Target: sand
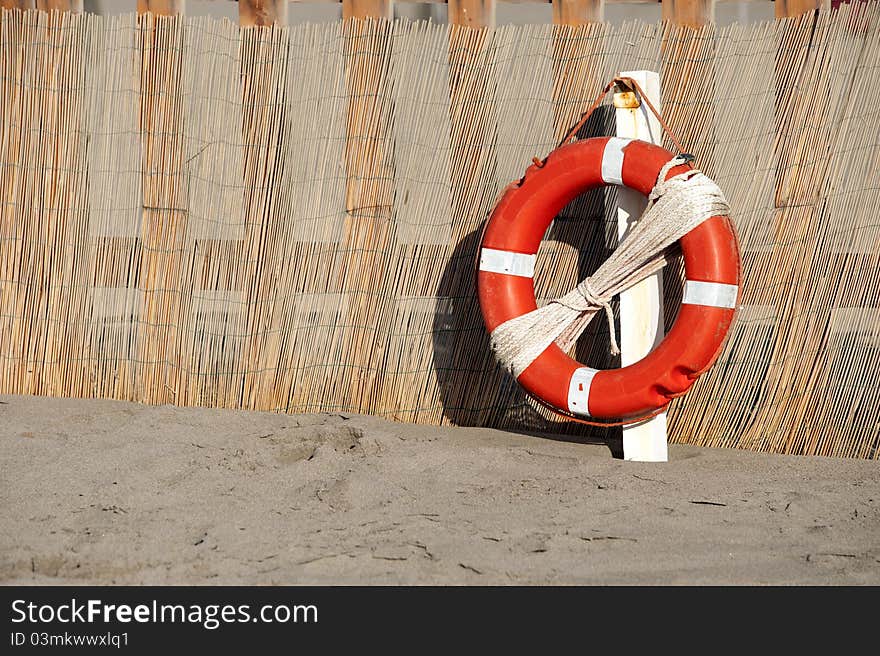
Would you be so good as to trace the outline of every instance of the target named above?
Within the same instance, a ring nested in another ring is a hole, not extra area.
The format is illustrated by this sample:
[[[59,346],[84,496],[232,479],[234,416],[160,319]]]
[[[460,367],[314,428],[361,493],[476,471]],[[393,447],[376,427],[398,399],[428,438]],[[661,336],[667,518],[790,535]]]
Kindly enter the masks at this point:
[[[671,446],[669,464],[630,463],[613,458],[610,447],[485,429],[422,427],[348,414],[295,415],[147,406],[121,402],[0,396],[0,583],[9,584],[880,584],[880,462],[757,454],[743,451]]]

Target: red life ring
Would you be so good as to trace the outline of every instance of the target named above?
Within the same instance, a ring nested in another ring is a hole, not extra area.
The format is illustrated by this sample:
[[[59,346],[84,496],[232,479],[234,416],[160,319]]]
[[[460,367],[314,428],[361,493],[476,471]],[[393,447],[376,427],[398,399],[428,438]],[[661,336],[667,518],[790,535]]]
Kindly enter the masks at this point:
[[[714,363],[724,344],[739,299],[741,264],[737,239],[729,217],[716,215],[700,224],[679,240],[686,273],[682,306],[674,325],[659,345],[641,361],[619,369],[595,370],[569,357],[554,342],[517,378],[526,391],[559,413],[571,417],[626,420],[654,413],[688,390],[699,375]],[[614,138],[590,138],[560,148],[550,154],[543,164],[530,166],[522,180],[509,186],[493,211],[482,238],[477,279],[479,300],[486,327],[490,332],[503,323],[537,308],[533,278],[535,257],[544,234],[557,213],[580,193],[609,184],[622,184],[648,196],[663,166],[674,157],[669,151],[643,141]],[[685,163],[670,170],[668,178],[691,168]]]

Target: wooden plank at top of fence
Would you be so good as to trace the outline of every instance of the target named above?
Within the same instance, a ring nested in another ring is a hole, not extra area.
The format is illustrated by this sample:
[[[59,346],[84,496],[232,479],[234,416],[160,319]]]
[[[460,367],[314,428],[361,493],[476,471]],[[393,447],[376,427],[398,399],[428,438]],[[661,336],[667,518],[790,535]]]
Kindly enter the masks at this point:
[[[287,24],[288,0],[239,0],[239,24],[244,27],[253,26],[271,26],[275,24],[282,26]]]
[[[813,11],[821,9],[827,9],[831,6],[829,0],[774,0],[776,18],[795,17]]]
[[[44,11],[53,11],[83,12],[83,0],[36,0],[36,9]]]
[[[448,0],[448,24],[475,28],[494,27],[496,14],[496,0]]]
[[[138,14],[152,13],[156,15],[165,16],[171,16],[185,13],[185,0],[138,0],[137,5],[137,10]]]
[[[0,0],[0,8],[5,9],[20,9],[24,10],[36,8],[35,0]]]
[[[348,178],[347,208],[351,216],[362,213],[355,208],[371,208],[387,205],[386,194],[376,188],[377,174],[385,155],[382,148],[384,137],[375,130],[383,112],[378,104],[380,90],[384,89],[387,72],[382,65],[385,56],[383,32],[366,24],[362,26],[351,26],[347,44],[358,44],[346,54],[350,97],[346,159]],[[391,19],[393,15],[393,0],[343,0],[343,19]],[[387,187],[386,183],[379,186]]]
[[[602,22],[604,18],[604,10],[605,0],[552,0],[553,18],[554,24],[575,26],[595,22]]]
[[[393,18],[393,0],[342,0],[342,11],[343,19],[351,18],[364,19],[369,18],[380,19],[384,18],[389,20]]]
[[[715,0],[662,0],[662,19],[674,24],[697,28],[707,24],[714,23],[715,17]]]

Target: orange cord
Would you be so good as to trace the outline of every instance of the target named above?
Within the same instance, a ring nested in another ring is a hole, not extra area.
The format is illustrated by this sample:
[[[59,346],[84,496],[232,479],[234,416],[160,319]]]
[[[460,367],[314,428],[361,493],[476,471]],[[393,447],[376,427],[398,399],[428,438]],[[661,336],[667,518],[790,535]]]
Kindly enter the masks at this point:
[[[632,77],[615,77],[607,84],[591,106],[581,117],[557,146],[557,148],[562,146],[569,142],[586,123],[595,110],[598,108],[604,98],[615,84],[621,83],[635,90],[658,120],[665,133],[669,136],[679,153],[684,153],[684,150],[679,142],[656,108],[651,102],[639,84]]]
[[[615,77],[605,86],[592,105],[587,111],[583,113],[578,121],[558,144],[557,149],[565,145],[576,136],[578,131],[583,127],[611,89],[616,84],[621,83],[635,90],[658,120],[664,132],[668,135],[680,154],[684,154],[684,150],[660,114],[645,94],[640,85],[631,77]],[[669,403],[646,414],[622,420],[604,422],[592,421],[574,415],[552,406],[534,395],[528,394],[534,400],[559,416],[564,417],[578,423],[595,427],[611,428],[639,423],[654,417],[667,410]],[[550,153],[544,159],[532,158],[532,162],[539,168],[543,167]],[[483,222],[480,245],[488,224],[488,218]],[[475,271],[475,278],[479,268],[479,249],[476,254]]]

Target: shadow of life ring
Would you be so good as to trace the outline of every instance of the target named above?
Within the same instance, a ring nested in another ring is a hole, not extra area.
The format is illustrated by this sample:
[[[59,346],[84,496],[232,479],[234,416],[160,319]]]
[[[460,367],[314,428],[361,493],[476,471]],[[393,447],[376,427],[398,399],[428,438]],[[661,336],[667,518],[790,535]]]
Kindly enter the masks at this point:
[[[673,398],[683,395],[719,356],[733,320],[740,293],[741,263],[736,235],[728,216],[713,216],[698,225],[679,240],[686,275],[681,308],[673,327],[656,348],[640,361],[618,369],[596,370],[574,360],[553,342],[518,377],[519,384],[537,400],[565,417],[627,422],[660,412]],[[537,309],[533,276],[536,255],[544,234],[557,214],[579,194],[609,184],[623,185],[647,196],[652,190],[663,166],[673,159],[673,153],[647,142],[616,138],[590,138],[557,148],[545,161],[529,167],[523,179],[508,186],[491,215],[483,236],[477,268],[477,288],[484,322],[490,333],[504,322]],[[671,168],[666,179],[690,169],[688,163]]]

